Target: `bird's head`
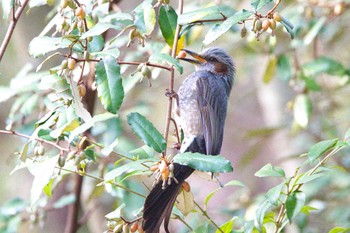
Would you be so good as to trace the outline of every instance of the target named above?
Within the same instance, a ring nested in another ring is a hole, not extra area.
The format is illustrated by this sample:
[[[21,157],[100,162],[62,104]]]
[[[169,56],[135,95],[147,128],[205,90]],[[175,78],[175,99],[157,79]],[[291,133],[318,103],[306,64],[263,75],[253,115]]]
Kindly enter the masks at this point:
[[[215,47],[210,48],[206,49],[200,53],[196,53],[190,50],[186,49],[181,49],[194,58],[195,59],[185,58],[180,58],[180,59],[191,63],[195,65],[197,70],[207,70],[213,73],[220,74],[224,75],[222,76],[227,78],[230,86],[232,85],[233,79],[234,74],[235,70],[232,58],[228,55],[226,51],[221,48]]]
[[[180,58],[180,59],[191,63],[195,65],[196,65],[197,69],[203,69],[208,70],[214,73],[226,74],[232,76],[233,76],[234,72],[234,65],[231,57],[221,48],[216,47],[212,47],[205,50],[200,53],[197,53],[187,49],[181,49],[184,51],[188,54],[190,55],[195,59],[185,58]]]

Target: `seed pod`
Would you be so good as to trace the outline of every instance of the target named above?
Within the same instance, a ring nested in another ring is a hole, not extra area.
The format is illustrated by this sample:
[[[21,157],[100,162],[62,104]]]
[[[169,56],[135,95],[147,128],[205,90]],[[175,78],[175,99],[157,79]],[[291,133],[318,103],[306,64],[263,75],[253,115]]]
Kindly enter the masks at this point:
[[[276,11],[273,15],[273,19],[278,22],[281,22],[282,20],[282,16],[277,12]]]
[[[68,5],[69,1],[67,0],[61,0],[60,5],[62,9],[65,9]]]
[[[83,97],[86,95],[86,89],[84,85],[82,84],[81,83],[78,87],[78,91],[80,96]]]
[[[262,30],[266,31],[270,26],[270,22],[269,19],[265,19],[262,23]]]
[[[185,181],[182,183],[182,188],[185,190],[183,191],[190,192],[191,189],[189,183]]]
[[[84,20],[86,16],[86,14],[83,8],[82,7],[78,7],[75,11],[75,15],[82,20]]]
[[[241,29],[241,33],[239,34],[241,34],[241,38],[244,38],[247,34],[247,30],[245,26]]]
[[[142,226],[143,225],[139,225],[138,228],[138,232],[140,233],[144,233]]]
[[[146,66],[143,66],[141,70],[141,74],[145,77],[149,79],[150,77],[151,79],[151,70],[147,67],[149,66],[144,65]]]
[[[37,146],[37,151],[38,155],[43,156],[45,153],[45,149],[42,145],[38,145],[40,146]]]
[[[66,59],[67,60],[63,60],[61,64],[61,69],[63,70],[67,68],[68,66],[68,60]]]
[[[276,20],[272,19],[268,20],[270,21],[270,28],[271,30],[275,30],[277,25]]]
[[[129,233],[128,225],[126,224],[124,224],[123,227],[123,231],[121,232],[125,233]]]
[[[339,2],[341,3],[337,3],[334,7],[333,11],[336,16],[338,16],[342,14],[343,14],[344,10],[345,10],[345,6],[344,2]]]
[[[168,169],[167,169],[163,172],[162,173],[162,180],[164,181],[168,179],[170,173]]]
[[[139,223],[135,222],[131,225],[130,230],[130,232],[134,233],[134,231],[135,233],[138,228],[138,224]]]
[[[176,57],[177,58],[185,58],[187,55],[188,54],[184,51],[180,51]]]
[[[75,66],[76,62],[74,59],[70,58],[68,60],[68,64],[67,65],[69,70],[73,70]]]
[[[157,171],[159,166],[160,165],[154,165],[150,167],[150,170],[153,172]]]
[[[59,156],[58,164],[60,168],[61,166],[61,168],[65,166],[66,158],[62,157],[64,156]]]
[[[262,21],[259,19],[257,19],[255,23],[255,31],[260,31],[262,28]]]

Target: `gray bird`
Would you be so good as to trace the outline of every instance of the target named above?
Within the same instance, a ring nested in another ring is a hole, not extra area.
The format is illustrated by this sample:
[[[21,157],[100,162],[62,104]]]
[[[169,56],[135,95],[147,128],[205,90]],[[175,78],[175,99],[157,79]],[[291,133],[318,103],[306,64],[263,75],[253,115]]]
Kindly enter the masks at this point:
[[[182,58],[182,60],[192,63],[196,66],[196,71],[189,75],[183,82],[178,92],[178,105],[176,111],[179,119],[178,122],[184,133],[184,139],[181,145],[180,152],[196,152],[209,155],[217,155],[220,153],[223,139],[224,127],[227,110],[227,103],[233,85],[235,69],[231,57],[221,48],[214,47],[207,49],[199,54],[183,49],[195,59]],[[174,182],[163,189],[160,181],[153,189],[147,197],[144,205],[143,218],[143,229],[145,233],[158,233],[161,225],[164,219],[164,230],[169,233],[168,227],[172,209],[178,193],[184,180],[190,176],[194,169],[184,165],[174,164],[174,175],[178,182]]]

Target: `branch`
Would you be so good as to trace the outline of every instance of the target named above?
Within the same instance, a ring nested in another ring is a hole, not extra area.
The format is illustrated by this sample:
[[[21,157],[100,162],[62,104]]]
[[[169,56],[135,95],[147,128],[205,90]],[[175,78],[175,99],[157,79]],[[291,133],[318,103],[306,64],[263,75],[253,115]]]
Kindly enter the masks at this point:
[[[173,96],[169,95],[168,99],[167,112],[165,129],[164,138],[165,136],[165,141],[168,142],[168,139],[170,124],[172,117],[171,118],[172,108],[172,100]],[[181,29],[181,25],[177,24],[175,33],[174,38],[174,40],[172,48],[172,52],[171,54],[173,58],[175,58],[178,45],[178,42],[179,36]],[[168,91],[171,93],[175,92],[174,91],[174,74],[175,76],[174,70],[174,66],[171,66],[171,71],[170,69],[171,74],[169,82],[169,86]],[[178,15],[182,14],[183,12],[183,0],[179,0],[178,12],[179,10]],[[166,149],[163,153],[162,157],[166,157]]]
[[[39,141],[37,142],[48,144],[55,147],[60,150],[63,151],[69,152],[70,150],[70,149],[59,146],[56,142],[48,141],[40,138],[34,137],[20,133],[14,131],[0,130],[0,134],[10,135],[14,135],[20,137],[34,140]]]
[[[212,220],[205,210],[202,209],[199,204],[195,201],[194,202],[194,203],[198,208],[203,215],[217,228],[217,230],[221,232],[222,233],[224,233],[224,231]]]
[[[0,63],[5,52],[11,38],[18,20],[27,4],[30,1],[28,0],[24,0],[24,1],[13,16],[10,23],[9,27],[7,31],[4,39],[1,46],[0,51]],[[14,5],[13,7],[13,13],[14,11]]]

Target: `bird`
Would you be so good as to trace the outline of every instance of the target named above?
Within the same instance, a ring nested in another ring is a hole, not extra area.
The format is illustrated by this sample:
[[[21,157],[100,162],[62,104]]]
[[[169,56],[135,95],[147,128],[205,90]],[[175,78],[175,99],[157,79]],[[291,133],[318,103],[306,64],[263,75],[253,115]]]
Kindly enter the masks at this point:
[[[178,58],[184,61],[189,62],[195,65],[195,71],[186,78],[181,85],[177,93],[175,112],[178,123],[183,131],[184,138],[181,144],[179,153],[188,152],[199,153],[209,155],[217,155],[221,152],[228,101],[234,81],[235,67],[232,59],[228,53],[223,49],[218,47],[210,47],[199,53],[186,49],[181,49],[193,58]],[[177,182],[174,182],[166,187],[159,182],[153,187],[146,199],[144,205],[142,227],[145,233],[159,233],[162,222],[164,221],[164,229],[166,233],[170,233],[168,226],[174,203],[183,183],[195,170],[191,167],[174,163],[174,176]]]

